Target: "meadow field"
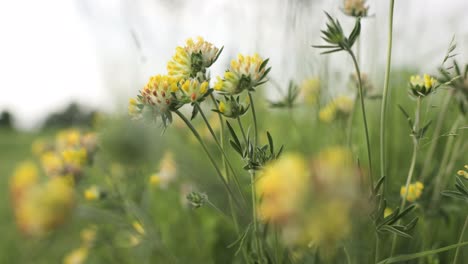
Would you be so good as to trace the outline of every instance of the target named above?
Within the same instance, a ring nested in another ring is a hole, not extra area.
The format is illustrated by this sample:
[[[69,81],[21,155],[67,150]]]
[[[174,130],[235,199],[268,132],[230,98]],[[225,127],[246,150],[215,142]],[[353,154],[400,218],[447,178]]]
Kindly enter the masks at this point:
[[[365,1],[346,1],[341,12],[354,22],[352,27],[342,28],[339,19],[325,12],[320,41],[309,50],[327,58],[340,53],[347,68],[344,89],[335,89],[337,72],[328,67],[306,78],[292,78],[285,87],[278,82],[266,53],[232,55],[223,53],[223,44],[199,37],[191,37],[184,43],[174,43],[175,50],[164,72],[153,72],[144,86],[138,88],[129,100],[127,114],[94,112],[79,120],[57,117],[41,129],[26,131],[0,125],[0,263],[62,263],[67,264],[130,263],[349,263],[416,263],[421,264],[468,263],[468,135],[467,131],[468,89],[468,64],[458,52],[457,38],[447,39],[447,52],[432,55],[440,59],[439,66],[426,73],[415,67],[391,67],[393,3],[390,10],[389,39],[383,75],[375,77],[361,70],[362,51],[361,20],[369,16]],[[223,74],[211,77],[210,68],[223,56],[232,60]]]

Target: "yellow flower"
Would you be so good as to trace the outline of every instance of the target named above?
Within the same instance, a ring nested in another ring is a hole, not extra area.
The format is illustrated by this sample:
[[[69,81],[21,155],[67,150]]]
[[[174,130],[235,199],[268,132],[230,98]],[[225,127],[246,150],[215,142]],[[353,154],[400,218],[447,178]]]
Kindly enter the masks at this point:
[[[177,47],[175,55],[172,58],[167,65],[168,75],[178,80],[199,77],[200,74],[205,74],[207,68],[211,66],[216,60],[219,55],[220,50],[211,43],[207,42],[201,37],[197,37],[196,41],[190,38],[186,42],[186,47]]]
[[[99,199],[101,195],[101,193],[99,189],[96,185],[93,185],[86,189],[85,188],[84,195],[85,199],[89,201],[94,201]]]
[[[334,104],[330,103],[329,103],[319,111],[319,120],[325,123],[329,123],[333,121],[335,119],[336,113],[336,107]]]
[[[226,106],[224,102],[222,100],[219,104],[218,108],[219,112],[224,113],[226,109]]]
[[[83,244],[85,247],[90,248],[94,242],[96,238],[97,228],[94,226],[86,228],[82,230],[81,230],[80,234],[81,240]]]
[[[321,84],[320,83],[320,79],[316,78],[312,78],[310,79],[304,80],[300,86],[301,95],[300,97],[304,99],[305,103],[309,105],[315,105],[317,102]]]
[[[197,101],[203,98],[203,97],[206,93],[208,90],[208,83],[209,82],[205,81],[201,83],[196,79],[188,79],[186,80],[181,82],[182,84],[181,86],[183,91],[188,98],[193,102]]]
[[[47,152],[41,155],[41,163],[43,168],[47,175],[51,176],[55,176],[62,173],[63,167],[63,162],[61,157],[54,152]]]
[[[80,168],[86,164],[87,158],[87,153],[85,148],[81,147],[82,148],[74,149],[67,149],[62,152],[62,157],[65,164],[74,168]]]
[[[23,162],[17,166],[10,180],[10,190],[13,200],[13,202],[17,202],[25,191],[30,188],[36,185],[38,181],[39,175],[39,171],[36,165],[32,162]]]
[[[68,218],[75,204],[74,190],[72,185],[66,177],[56,177],[42,184],[39,184],[28,190],[23,199],[21,200],[16,209],[16,217],[18,225],[25,234],[33,236],[39,236],[43,235],[64,223]]]
[[[353,109],[354,105],[354,102],[350,97],[346,96],[339,96],[335,98],[319,111],[319,118],[322,122],[329,123],[336,119],[334,118],[341,117],[345,117],[349,115]]]
[[[460,176],[462,176],[466,178],[467,180],[468,178],[468,171],[463,170],[460,170],[456,173]],[[468,170],[468,165],[466,165],[463,167],[467,170]]]
[[[422,194],[423,188],[424,190],[424,185],[420,182],[418,181],[412,184],[409,184],[408,188],[408,192],[405,186],[402,186],[400,192],[400,194],[402,198],[408,200],[406,201],[412,202],[416,201]]]
[[[63,264],[81,264],[85,263],[85,262],[88,257],[88,249],[85,247],[81,247],[79,248],[74,250],[68,254],[67,254],[63,260]]]
[[[132,225],[136,232],[137,232],[141,235],[145,235],[145,230],[142,225],[141,225],[139,221],[134,221],[132,224]]]
[[[217,76],[217,81],[213,89],[226,93],[231,94],[236,94],[241,93],[244,89],[251,90],[258,85],[259,85],[266,76],[269,70],[265,65],[261,68],[262,64],[265,62],[257,53],[252,56],[245,56],[239,53],[237,60],[232,60],[229,69],[224,74],[224,80]]]
[[[161,179],[159,175],[155,173],[156,174],[152,174],[149,179],[150,184],[154,186],[156,186],[160,184],[161,180]]]
[[[422,79],[420,75],[415,75],[410,77],[410,84],[411,92],[412,90],[414,96],[425,96],[431,93],[435,88],[437,84],[437,80],[429,75],[425,73]]]
[[[165,75],[157,75],[150,77],[149,81],[141,91],[136,101],[132,100],[130,102],[130,107],[131,109],[136,102],[136,108],[140,104],[150,107],[157,115],[163,115],[169,111],[173,105],[177,102],[177,98],[174,98],[173,93],[180,95],[179,87],[178,87],[176,79]]]
[[[363,17],[367,16],[368,11],[369,7],[367,6],[366,5],[366,0],[344,0],[344,8],[343,10],[346,15],[358,17]]]
[[[68,130],[63,130],[58,133],[56,137],[56,145],[58,149],[72,148],[75,147],[79,146],[81,138],[81,135],[79,131],[75,129],[66,129]]]
[[[259,213],[261,218],[275,224],[285,223],[292,219],[298,211],[305,195],[309,178],[309,174],[304,160],[301,156],[294,154],[286,154],[279,159],[267,165],[256,183],[257,195],[262,198],[259,207]]]
[[[132,98],[130,99],[129,100],[128,111],[129,115],[137,119],[141,116],[141,109],[142,108],[138,107],[138,103],[139,104],[136,99]]]

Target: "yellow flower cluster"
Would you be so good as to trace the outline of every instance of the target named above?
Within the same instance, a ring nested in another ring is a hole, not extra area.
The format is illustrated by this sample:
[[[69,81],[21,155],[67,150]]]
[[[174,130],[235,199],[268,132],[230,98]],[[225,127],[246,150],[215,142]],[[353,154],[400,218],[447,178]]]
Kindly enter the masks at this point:
[[[319,245],[325,248],[334,246],[350,232],[351,226],[349,221],[351,208],[358,195],[358,179],[357,170],[353,164],[350,151],[340,147],[334,147],[321,152],[308,163],[302,156],[295,154],[285,154],[279,159],[267,165],[256,184],[257,194],[260,198],[259,209],[260,218],[281,228],[283,241],[287,244]]]
[[[63,130],[57,134],[55,145],[52,144],[47,148],[42,151],[34,151],[39,157],[43,168],[47,175],[52,177],[66,175],[71,175],[77,178],[81,175],[83,166],[87,163],[95,151],[97,143],[97,136],[93,133],[89,133],[81,134],[77,129],[70,129],[68,130]]]
[[[422,79],[420,75],[415,75],[410,77],[410,84],[411,92],[412,90],[414,96],[425,96],[431,93],[435,88],[437,84],[437,80],[429,75],[425,73]]]
[[[76,180],[80,178],[84,166],[91,157],[95,150],[97,143],[96,135],[92,133],[83,134],[79,131],[74,129],[60,131],[57,135],[54,143],[42,140],[34,142],[32,148],[34,154],[38,157],[44,172],[48,177],[44,179],[40,179],[40,169],[32,162],[25,162],[18,165],[10,180],[10,190],[15,218],[19,228],[24,234],[32,236],[40,236],[45,234],[64,223],[68,218],[75,205],[75,195],[74,184]]]
[[[467,179],[468,179],[468,165],[466,165],[463,167],[467,170],[460,170],[456,173],[460,176],[462,176]]]
[[[171,61],[168,62],[167,67],[168,75],[173,78],[179,81],[179,80],[199,77],[201,74],[205,74],[206,68],[210,67],[216,60],[219,55],[220,50],[211,43],[207,42],[201,37],[197,37],[196,42],[191,38],[186,41],[186,47],[177,47],[176,52]]]
[[[344,3],[344,13],[350,16],[360,17],[364,17],[367,16],[368,11],[369,7],[367,6],[366,5],[366,0],[345,0]]]
[[[76,249],[73,250],[65,256],[63,260],[63,264],[81,264],[85,263],[89,255],[89,250],[93,245],[94,242],[96,238],[96,234],[97,230],[96,227],[90,227],[82,230],[80,234],[81,238],[81,246]]]
[[[206,69],[212,65],[218,57],[221,51],[212,44],[198,37],[196,41],[188,39],[185,47],[176,47],[176,53],[167,65],[168,75],[153,75],[137,97],[129,100],[128,111],[130,116],[136,119],[141,119],[146,113],[156,117],[160,116],[165,124],[167,120],[171,120],[169,112],[177,109],[187,103],[199,101],[202,101],[209,90],[208,78],[206,75]]]
[[[404,199],[405,199],[409,202],[413,202],[417,200],[422,194],[424,187],[423,183],[422,183],[418,181],[416,182],[408,185],[408,192],[405,186],[402,186],[400,190],[400,196]]]
[[[228,94],[238,94],[245,90],[251,90],[255,87],[260,84],[268,72],[270,70],[266,68],[266,63],[257,53],[252,56],[245,56],[239,53],[237,60],[232,60],[229,68],[224,74],[224,78],[217,76],[217,81],[214,87],[215,90]]]
[[[101,192],[98,186],[94,185],[91,185],[91,186],[86,189],[85,189],[83,194],[85,199],[89,201],[94,201],[100,199],[101,195]]]
[[[345,117],[349,115],[353,109],[354,105],[354,102],[350,97],[346,96],[338,96],[322,108],[319,113],[319,118],[322,122],[329,123],[336,119],[338,117]]]

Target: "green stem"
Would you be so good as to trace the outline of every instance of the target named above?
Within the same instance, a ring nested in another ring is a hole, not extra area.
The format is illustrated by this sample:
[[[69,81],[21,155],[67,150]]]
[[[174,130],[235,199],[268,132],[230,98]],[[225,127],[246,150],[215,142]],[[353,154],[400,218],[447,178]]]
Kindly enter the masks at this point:
[[[377,263],[380,258],[379,250],[380,244],[380,237],[378,232],[376,230],[375,235],[376,239],[375,248],[375,261],[373,262]]]
[[[400,206],[400,210],[404,210],[409,192],[409,186],[411,182],[415,167],[417,157],[419,141],[418,135],[419,131],[420,112],[421,106],[421,97],[417,97],[417,102],[414,125],[412,129],[413,145],[413,150],[410,168],[408,172],[405,187],[406,192],[402,199]],[[396,233],[393,237],[391,252],[392,257],[396,248],[397,237]],[[400,221],[397,222],[400,223]]]
[[[259,255],[261,264],[263,261],[263,252],[260,237],[258,226],[257,212],[257,208],[255,182],[256,178],[255,175],[255,170],[251,168],[250,172],[251,180],[252,206],[252,219],[254,228],[253,232],[255,237],[255,245]],[[258,130],[256,113],[252,94],[250,92],[248,93],[251,107],[254,126],[254,148],[253,159],[256,160],[256,151],[258,139]]]
[[[238,124],[242,134],[243,138],[245,144],[247,144],[247,139],[244,128],[243,127],[242,123],[239,116],[237,118]]]
[[[246,201],[246,199],[241,189],[237,174],[229,160],[226,153],[225,153],[224,149],[219,141],[203,111],[199,104],[198,103],[194,106],[198,108],[199,112],[203,119],[210,133],[215,141],[216,144],[222,155],[223,160],[228,166],[232,173],[234,181],[239,192],[244,202]],[[226,178],[228,181],[228,176],[226,173]]]
[[[468,225],[468,215],[465,219],[464,225],[461,232],[458,242],[458,244],[461,244],[463,240],[465,231]],[[459,253],[459,247],[457,247],[452,264],[456,264],[457,262],[458,257]]]
[[[388,45],[387,54],[387,62],[385,74],[383,93],[381,108],[380,121],[380,167],[381,177],[385,177],[383,184],[383,191],[382,200],[386,192],[387,184],[388,180],[385,176],[386,171],[385,142],[386,122],[386,117],[388,98],[388,93],[390,77],[391,65],[392,48],[393,30],[393,22],[394,4],[394,0],[390,0],[389,17]]]
[[[240,207],[240,205],[236,198],[235,200],[232,191],[229,185],[223,175],[220,169],[212,156],[203,140],[199,134],[188,119],[178,110],[174,112],[181,118],[197,139],[204,150],[210,161],[211,162],[224,186],[228,192],[228,193],[233,199],[236,203],[236,205]]]
[[[373,193],[373,181],[374,183],[372,168],[372,159],[369,135],[368,126],[365,107],[363,94],[362,87],[362,83],[360,69],[355,56],[353,52],[349,49],[348,51],[352,58],[355,67],[358,80],[359,87],[358,88],[361,107],[366,139],[367,151],[368,160],[369,164],[370,186],[371,193]]]

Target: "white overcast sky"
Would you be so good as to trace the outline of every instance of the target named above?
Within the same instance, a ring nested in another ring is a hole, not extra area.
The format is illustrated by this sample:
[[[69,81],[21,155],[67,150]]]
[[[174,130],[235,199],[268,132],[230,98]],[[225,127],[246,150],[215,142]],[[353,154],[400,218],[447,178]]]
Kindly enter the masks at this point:
[[[126,98],[135,93],[146,80],[149,75],[164,71],[166,61],[171,57],[174,47],[181,44],[187,37],[200,35],[217,44],[225,46],[225,51],[220,61],[224,66],[236,52],[257,52],[271,58],[273,67],[272,76],[285,84],[289,78],[303,78],[308,75],[318,73],[316,64],[310,63],[318,57],[317,52],[310,49],[310,45],[319,42],[319,29],[323,24],[323,10],[328,10],[346,23],[347,18],[337,11],[340,1],[305,1],[307,9],[283,0],[200,0],[196,1],[166,0],[0,0],[0,111],[7,109],[14,113],[19,128],[32,128],[52,111],[58,111],[73,100],[94,107],[107,110],[125,109]],[[423,70],[434,68],[442,57],[452,35],[456,34],[462,55],[461,60],[468,61],[468,0],[396,0],[395,24],[395,65],[421,66]],[[373,67],[382,63],[386,46],[388,0],[370,1],[375,18],[364,21],[362,33],[368,36],[368,42],[363,45],[363,67],[380,74],[379,67]],[[213,74],[223,72],[223,66],[218,66]],[[130,31],[138,38],[139,49]],[[304,63],[313,65],[304,68]]]

